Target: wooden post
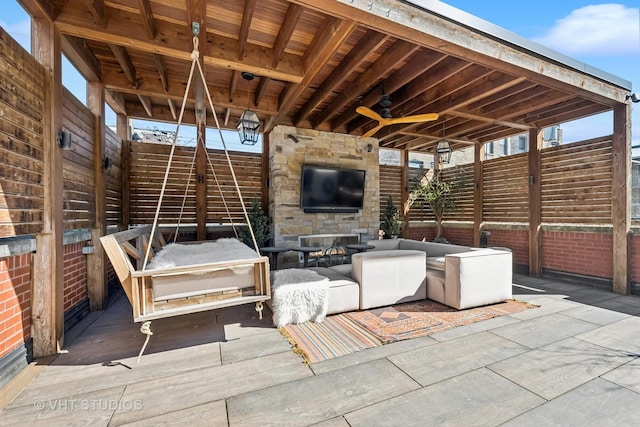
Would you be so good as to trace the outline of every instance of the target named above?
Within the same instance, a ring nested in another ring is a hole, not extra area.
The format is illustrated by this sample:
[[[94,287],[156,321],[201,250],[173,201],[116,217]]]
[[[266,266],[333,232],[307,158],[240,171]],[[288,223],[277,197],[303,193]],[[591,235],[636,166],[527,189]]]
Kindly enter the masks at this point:
[[[268,217],[269,215],[269,204],[270,200],[269,195],[270,180],[269,182],[270,175],[269,154],[270,132],[263,134],[262,145],[261,168],[261,178],[262,182],[261,189],[261,202],[263,210]],[[275,244],[275,240],[271,243]],[[272,234],[275,236],[272,229]]]
[[[474,216],[473,239],[475,247],[479,247],[483,220],[483,201],[484,197],[483,190],[483,166],[485,154],[485,144],[477,144],[474,148]]]
[[[44,198],[43,229],[41,234],[36,235],[36,252],[34,257],[32,287],[32,324],[33,350],[35,358],[56,354],[64,344],[64,321],[63,292],[64,288],[63,263],[63,157],[56,138],[62,129],[62,102],[63,96],[61,78],[61,35],[52,22],[45,19],[32,18],[32,54],[45,67],[45,91],[43,123],[44,143]]]
[[[541,152],[543,139],[543,135],[540,129],[531,129],[529,132],[529,152],[528,156],[529,174],[529,275],[535,277],[540,277],[542,272],[542,252],[541,217]]]
[[[408,239],[410,230],[409,231],[408,217],[405,217],[404,212],[404,207],[408,200],[409,194],[408,188],[409,184],[409,150],[402,149],[401,164],[402,169],[401,182],[401,196],[400,205],[399,209],[402,214],[403,225],[402,227],[401,236]]]
[[[206,128],[203,120],[197,127],[196,163],[196,211],[197,233],[197,240],[206,240],[207,226],[207,171],[208,167],[207,163],[205,142],[206,132]]]
[[[106,225],[105,221],[106,209],[105,169],[103,163],[105,152],[105,92],[102,84],[90,81],[87,85],[87,103],[89,110],[94,114],[95,124],[93,149],[94,167],[95,223],[91,233],[94,252],[87,255],[87,283],[90,306],[91,311],[101,310],[106,306],[107,298],[107,293],[105,273],[105,254],[99,238],[106,234]]]
[[[130,174],[131,148],[131,139],[129,121],[128,117],[123,114],[118,114],[116,127],[117,133],[121,140],[122,145],[121,150],[121,207],[121,223],[119,227],[120,230],[124,230],[128,228],[130,221],[130,186],[129,182]]]
[[[630,249],[629,240],[631,211],[630,206],[631,176],[631,168],[630,164],[631,156],[631,124],[630,120],[631,114],[631,104],[618,104],[614,109],[614,116],[612,148],[613,155],[612,168],[612,214],[613,236],[613,291],[622,294],[629,294],[629,263]]]

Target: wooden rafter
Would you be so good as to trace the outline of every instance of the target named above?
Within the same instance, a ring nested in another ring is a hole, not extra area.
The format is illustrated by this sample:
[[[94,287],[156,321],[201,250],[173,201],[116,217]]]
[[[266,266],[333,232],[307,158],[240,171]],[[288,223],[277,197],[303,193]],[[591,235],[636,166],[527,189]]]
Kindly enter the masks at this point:
[[[302,8],[292,2],[289,6],[284,19],[277,36],[273,47],[272,62],[271,66],[275,68],[278,66],[286,47],[297,24],[298,18],[302,12]]]
[[[169,84],[167,76],[167,73],[163,57],[157,53],[153,55],[155,65],[159,75],[163,90],[167,93],[169,90]]]
[[[89,0],[88,3],[89,10],[95,21],[100,27],[104,28],[107,24],[107,16],[105,4],[104,0]]]
[[[130,85],[136,88],[139,86],[139,83],[136,76],[136,70],[125,48],[121,46],[112,44],[110,47],[124,74],[128,81]]]
[[[146,96],[138,94],[138,100],[139,98],[141,104],[149,117],[153,117],[152,106],[152,104],[150,98]]]
[[[249,30],[255,8],[256,0],[245,0],[242,20],[238,37],[237,59],[242,60],[244,56],[245,48],[247,41]]]
[[[149,38],[150,39],[154,39],[156,34],[155,25],[150,0],[138,0],[139,5],[140,7],[143,24]]]

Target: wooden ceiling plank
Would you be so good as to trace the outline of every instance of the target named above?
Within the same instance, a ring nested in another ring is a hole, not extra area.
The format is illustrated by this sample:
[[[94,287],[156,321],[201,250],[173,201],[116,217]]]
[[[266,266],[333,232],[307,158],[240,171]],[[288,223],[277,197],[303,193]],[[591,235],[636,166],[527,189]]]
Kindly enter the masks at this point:
[[[249,31],[253,15],[255,8],[256,0],[245,0],[245,2],[240,30],[238,38],[237,59],[241,61],[243,59]]]
[[[136,71],[134,66],[125,48],[121,46],[117,45],[109,44],[110,48],[119,64],[130,85],[134,87],[138,87],[138,82],[136,76]]]
[[[233,70],[229,84],[229,102],[233,102],[234,100],[235,92],[236,92],[239,81],[240,76],[240,72],[236,70]]]
[[[322,26],[317,33],[303,58],[303,64],[305,71],[303,80],[298,84],[289,83],[281,93],[278,111],[275,115],[270,116],[264,127],[265,132],[270,131],[286,115],[287,115],[297,99],[308,87],[322,69],[324,64],[328,61],[357,26],[357,22],[347,19],[327,18]]]
[[[434,74],[434,67],[441,63],[446,59],[452,59],[462,64],[467,64],[466,62],[453,58],[449,58],[441,53],[429,50],[423,50],[412,57],[405,66],[395,72],[382,83],[386,91],[393,93],[397,91],[406,85],[419,85],[424,75],[426,79]],[[353,110],[349,110],[335,118],[331,124],[332,128],[337,128],[361,116]],[[375,91],[371,91],[360,101],[360,105],[371,107],[375,106],[380,100],[380,93]],[[428,90],[430,83],[424,83],[423,90]],[[437,81],[437,79],[429,79],[429,82]],[[411,92],[414,90],[409,90],[406,92]]]
[[[157,40],[149,40],[144,29],[132,27],[130,23],[134,19],[131,14],[119,10],[115,10],[105,29],[99,28],[68,12],[61,12],[56,24],[62,33],[103,43],[130,47],[135,46],[136,50],[152,53],[157,53],[167,57],[190,61],[193,47],[191,28],[186,31],[176,31],[175,24],[156,20]],[[300,83],[303,79],[303,60],[297,55],[285,53],[277,68],[271,67],[272,58],[271,49],[252,44],[247,44],[245,57],[241,61],[237,59],[236,49],[238,44],[235,39],[207,34],[207,42],[200,45],[200,52],[205,65],[227,69],[252,72],[257,75],[269,77],[286,82]]]
[[[307,120],[309,115],[326,97],[330,95],[334,88],[344,81],[351,73],[364,62],[371,53],[377,50],[388,40],[389,36],[373,31],[368,31],[358,42],[331,73],[314,92],[310,98],[302,107],[296,115],[293,123],[297,126],[302,120]]]
[[[302,8],[294,3],[290,3],[283,21],[273,46],[272,67],[275,69],[278,65],[289,41],[297,24],[298,19],[302,12]]]
[[[141,16],[142,14],[142,21],[148,36],[152,41],[155,37],[156,33],[154,20],[150,0],[138,0]]]
[[[379,83],[383,76],[387,75],[393,68],[396,64],[400,63],[417,50],[418,46],[404,41],[398,41],[388,49],[387,53],[383,55],[376,61],[351,84],[322,111],[313,117],[312,122],[315,127],[328,120],[340,113],[343,108],[356,100],[356,97]]]
[[[155,65],[159,75],[161,81],[162,87],[165,92],[169,92],[169,84],[167,76],[167,72],[164,61],[162,55],[154,54],[153,56]]]
[[[141,104],[149,117],[153,117],[151,101],[149,97],[142,95],[138,95]]]
[[[88,82],[102,82],[102,74],[101,65],[99,61],[88,46],[85,40],[71,36],[63,36],[61,39],[62,50],[67,58],[71,61],[78,70]]]

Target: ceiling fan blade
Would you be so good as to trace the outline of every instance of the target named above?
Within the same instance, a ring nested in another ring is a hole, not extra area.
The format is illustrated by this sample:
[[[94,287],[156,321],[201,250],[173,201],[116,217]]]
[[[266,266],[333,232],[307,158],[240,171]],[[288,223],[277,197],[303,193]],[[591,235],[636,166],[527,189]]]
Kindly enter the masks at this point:
[[[437,113],[428,113],[426,114],[422,114],[403,117],[388,119],[389,124],[412,123],[416,123],[432,121],[436,120],[440,117]]]
[[[356,108],[356,112],[373,120],[379,121],[379,122],[383,121],[383,119],[379,114],[367,107],[364,106],[360,106]]]
[[[371,129],[364,134],[363,133],[362,138],[365,138],[373,136],[374,134],[384,126],[383,124],[379,124],[379,125]]]

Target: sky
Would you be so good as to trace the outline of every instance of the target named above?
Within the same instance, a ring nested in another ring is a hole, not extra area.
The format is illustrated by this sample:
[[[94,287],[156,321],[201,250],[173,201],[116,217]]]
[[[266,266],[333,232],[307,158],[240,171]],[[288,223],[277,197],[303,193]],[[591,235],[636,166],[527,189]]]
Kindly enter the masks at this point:
[[[633,91],[640,93],[640,8],[638,0],[607,3],[595,0],[545,0],[509,2],[502,0],[446,0],[445,3],[572,58],[631,82]],[[612,113],[605,113],[569,123],[562,123],[564,143],[612,134]],[[30,23],[28,17],[16,0],[5,0],[0,25],[15,39],[29,50]],[[85,101],[85,89],[82,80],[70,64],[63,62],[63,84],[81,100]],[[638,147],[633,153],[640,155],[640,103],[632,104],[632,147]],[[162,130],[176,131],[175,125],[157,124],[136,120],[135,127],[152,128],[156,126]],[[247,148],[240,145],[237,137],[230,133],[225,138],[229,149]],[[192,127],[182,126],[180,135],[183,140],[193,140],[195,133]],[[207,146],[216,147],[217,131],[207,133]],[[115,114],[107,108],[106,120],[108,125],[115,125]],[[260,144],[253,148],[260,152]]]

